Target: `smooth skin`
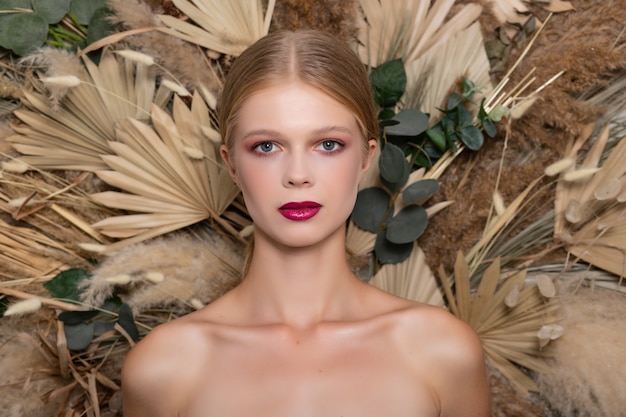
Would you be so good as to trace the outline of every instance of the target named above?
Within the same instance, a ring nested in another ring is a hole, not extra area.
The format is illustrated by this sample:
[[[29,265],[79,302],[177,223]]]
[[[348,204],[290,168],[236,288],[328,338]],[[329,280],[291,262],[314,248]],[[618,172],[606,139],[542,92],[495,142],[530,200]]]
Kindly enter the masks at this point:
[[[425,417],[430,416],[485,417],[489,415],[488,387],[481,344],[471,328],[441,308],[412,302],[392,296],[358,280],[350,270],[345,257],[345,222],[355,202],[358,184],[368,167],[377,142],[369,141],[366,148],[356,118],[348,109],[318,89],[294,80],[256,92],[243,103],[231,150],[222,146],[222,156],[242,192],[255,226],[255,245],[249,271],[240,285],[205,308],[154,329],[130,351],[123,368],[122,381],[125,417],[369,417]],[[300,222],[283,217],[277,209],[288,202],[315,201],[322,206],[317,216]]]

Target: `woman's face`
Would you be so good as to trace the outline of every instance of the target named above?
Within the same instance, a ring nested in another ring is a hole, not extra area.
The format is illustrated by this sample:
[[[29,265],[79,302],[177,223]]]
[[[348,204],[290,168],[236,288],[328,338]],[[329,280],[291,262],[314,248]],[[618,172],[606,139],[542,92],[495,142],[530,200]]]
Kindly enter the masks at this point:
[[[354,206],[359,181],[367,169],[376,144],[374,140],[369,141],[369,154],[364,157],[361,131],[353,113],[320,90],[297,81],[292,81],[282,85],[273,86],[257,91],[246,100],[240,110],[237,124],[232,135],[233,144],[230,151],[222,145],[222,156],[229,167],[231,174],[240,187],[249,213],[254,221],[256,231],[281,244],[292,247],[303,247],[316,244],[342,229]]]

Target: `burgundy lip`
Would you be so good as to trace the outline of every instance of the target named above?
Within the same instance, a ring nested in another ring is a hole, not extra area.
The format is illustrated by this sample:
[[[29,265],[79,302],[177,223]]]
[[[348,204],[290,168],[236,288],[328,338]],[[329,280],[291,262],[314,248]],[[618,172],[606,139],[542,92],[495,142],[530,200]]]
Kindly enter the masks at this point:
[[[281,210],[294,210],[303,209],[318,208],[322,205],[316,202],[309,201],[305,201],[303,202],[290,202],[283,205],[278,209]]]

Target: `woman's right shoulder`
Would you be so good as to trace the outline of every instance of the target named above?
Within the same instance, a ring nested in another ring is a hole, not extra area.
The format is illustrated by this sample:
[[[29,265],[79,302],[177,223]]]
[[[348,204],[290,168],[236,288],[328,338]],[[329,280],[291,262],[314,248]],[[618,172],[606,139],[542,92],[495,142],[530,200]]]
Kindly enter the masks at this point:
[[[207,366],[202,364],[209,356],[212,337],[210,327],[195,320],[179,319],[154,328],[127,353],[122,369],[122,387],[124,402],[125,416],[171,416],[178,415],[179,405],[184,404],[186,396],[197,380],[201,369]]]

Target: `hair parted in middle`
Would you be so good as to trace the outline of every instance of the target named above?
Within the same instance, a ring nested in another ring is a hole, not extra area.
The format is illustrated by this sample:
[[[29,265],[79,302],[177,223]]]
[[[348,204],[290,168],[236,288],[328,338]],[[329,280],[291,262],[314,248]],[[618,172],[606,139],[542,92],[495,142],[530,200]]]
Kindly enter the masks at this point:
[[[233,131],[236,125],[240,109],[246,99],[260,89],[293,81],[298,81],[319,89],[343,105],[354,114],[361,129],[365,151],[369,140],[378,138],[378,124],[371,90],[366,69],[353,49],[346,43],[330,34],[315,30],[298,30],[294,31],[280,30],[271,33],[257,41],[243,52],[235,61],[227,75],[218,108],[219,114],[219,126],[223,143],[232,150]]]

